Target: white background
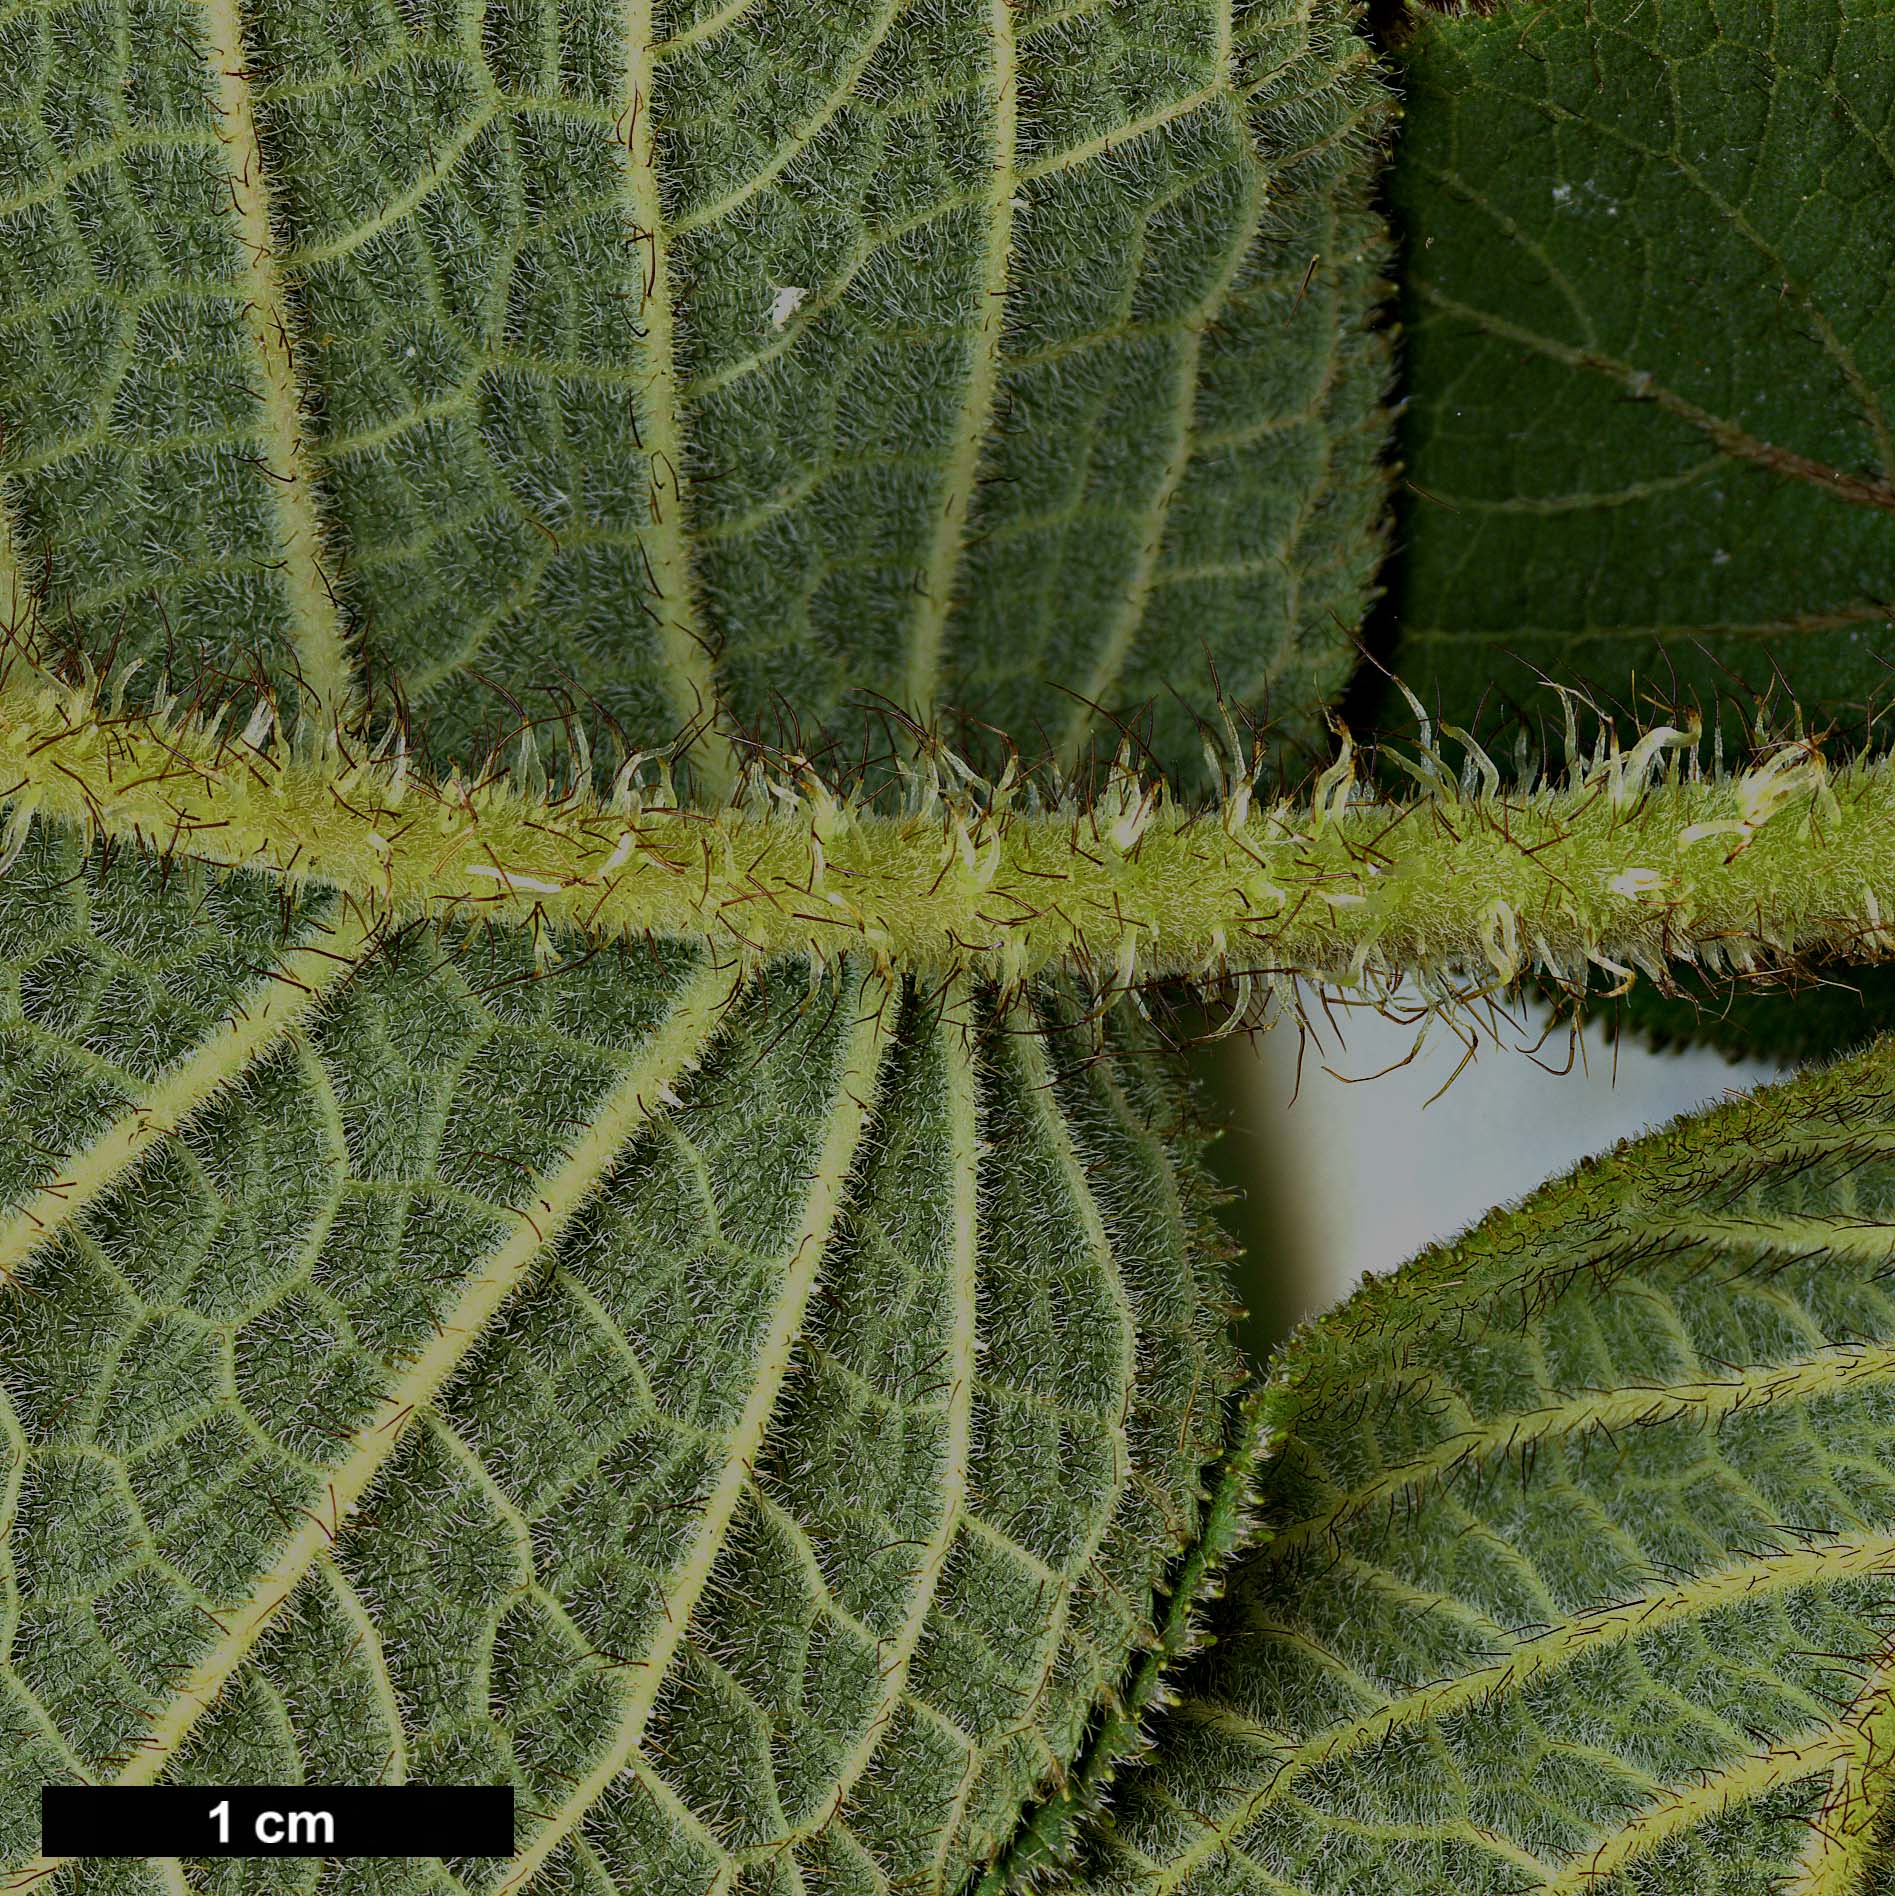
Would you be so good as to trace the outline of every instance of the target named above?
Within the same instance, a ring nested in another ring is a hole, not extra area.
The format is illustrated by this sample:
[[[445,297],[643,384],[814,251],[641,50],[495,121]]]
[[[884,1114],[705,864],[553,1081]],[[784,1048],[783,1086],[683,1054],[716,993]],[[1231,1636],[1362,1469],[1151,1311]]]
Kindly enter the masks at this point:
[[[1483,1038],[1478,1056],[1440,1093],[1466,1052],[1465,1043],[1435,1022],[1421,1054],[1403,1068],[1350,1084],[1334,1075],[1371,1076],[1407,1056],[1418,1030],[1364,1011],[1340,1017],[1346,1046],[1322,1022],[1322,1040],[1306,1041],[1297,1092],[1297,1028],[1281,1020],[1250,1043],[1230,1042],[1222,1076],[1233,1146],[1220,1169],[1246,1181],[1247,1297],[1265,1328],[1277,1328],[1346,1294],[1365,1270],[1384,1271],[1594,1153],[1675,1116],[1777,1077],[1780,1069],[1757,1061],[1732,1063],[1713,1051],[1654,1053],[1629,1035],[1614,1043],[1595,1023],[1565,1074],[1548,1073],[1519,1049],[1540,1039],[1545,1017],[1519,1010],[1502,1046]],[[1544,1067],[1565,1067],[1570,1041],[1563,1026],[1537,1048]]]

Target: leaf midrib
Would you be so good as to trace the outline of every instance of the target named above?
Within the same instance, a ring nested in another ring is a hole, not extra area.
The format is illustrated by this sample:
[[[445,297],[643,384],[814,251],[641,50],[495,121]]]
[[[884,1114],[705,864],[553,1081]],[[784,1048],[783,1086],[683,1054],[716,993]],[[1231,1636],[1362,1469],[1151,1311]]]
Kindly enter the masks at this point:
[[[640,306],[647,377],[641,432],[646,460],[650,529],[640,540],[652,579],[668,691],[680,729],[701,732],[691,756],[703,795],[714,800],[727,795],[738,774],[735,748],[718,722],[719,700],[709,638],[701,622],[687,530],[685,477],[688,461],[681,413],[674,300],[655,124],[655,0],[626,0],[625,190],[634,246],[644,251],[644,292]],[[670,480],[670,499],[663,494],[662,478]]]

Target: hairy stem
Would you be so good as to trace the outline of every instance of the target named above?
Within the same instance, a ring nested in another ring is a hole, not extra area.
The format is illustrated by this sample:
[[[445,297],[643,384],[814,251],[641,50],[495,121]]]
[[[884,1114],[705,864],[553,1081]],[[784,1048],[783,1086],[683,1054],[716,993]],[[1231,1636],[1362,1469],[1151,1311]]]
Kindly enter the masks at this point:
[[[606,794],[533,795],[504,779],[426,781],[385,743],[375,756],[273,741],[267,705],[238,734],[211,720],[116,711],[94,694],[19,667],[0,686],[0,790],[16,839],[33,815],[169,851],[339,889],[364,912],[399,922],[424,915],[572,926],[597,934],[703,939],[740,957],[859,952],[896,971],[1014,981],[1059,966],[1115,987],[1154,977],[1303,976],[1337,982],[1511,980],[1533,966],[1578,983],[1595,967],[1622,981],[1682,959],[1722,970],[1778,966],[1805,954],[1885,955],[1884,901],[1895,911],[1895,771],[1879,759],[1831,771],[1809,746],[1787,744],[1740,774],[1703,776],[1669,727],[1576,764],[1564,783],[1536,788],[1457,785],[1425,749],[1411,801],[1360,798],[1346,753],[1306,803],[1262,803],[1241,776],[1217,806],[1187,810],[1156,786],[1119,771],[1089,804],[922,767],[899,810],[864,809],[797,766],[719,809],[686,809],[629,765]]]

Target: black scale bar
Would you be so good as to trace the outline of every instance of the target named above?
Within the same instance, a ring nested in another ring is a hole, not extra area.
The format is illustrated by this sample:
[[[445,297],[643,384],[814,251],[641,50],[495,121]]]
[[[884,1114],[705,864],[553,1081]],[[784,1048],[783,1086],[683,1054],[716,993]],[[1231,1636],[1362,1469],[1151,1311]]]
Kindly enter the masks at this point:
[[[42,1854],[57,1857],[310,1857],[405,1856],[504,1857],[513,1854],[514,1794],[512,1787],[389,1786],[357,1787],[285,1786],[188,1786],[114,1787],[48,1785],[41,1789]]]

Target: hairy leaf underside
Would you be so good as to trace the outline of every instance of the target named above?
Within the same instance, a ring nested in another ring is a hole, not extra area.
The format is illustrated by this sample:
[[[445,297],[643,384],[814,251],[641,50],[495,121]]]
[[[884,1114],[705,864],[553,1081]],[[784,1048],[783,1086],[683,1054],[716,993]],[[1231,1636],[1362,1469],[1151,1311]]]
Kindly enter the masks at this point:
[[[928,719],[953,706],[1069,766],[1135,711],[1171,781],[1203,788],[1193,697],[1309,717],[1341,682],[1375,558],[1385,355],[1369,321],[1385,257],[1367,193],[1381,97],[1346,9],[1321,0],[635,0],[621,5],[32,0],[0,14],[0,592],[34,653],[77,647],[88,757],[33,739],[8,777],[0,975],[0,1879],[73,1892],[542,1889],[594,1896],[959,1896],[1069,1867],[1124,1896],[1869,1896],[1879,1878],[1895,1515],[1895,1305],[1884,1291],[1895,1071],[1880,1053],[1625,1150],[1363,1295],[1292,1347],[1273,1389],[1272,1542],[1248,1561],[1150,1761],[1112,1781],[1239,1515],[1246,1433],[1183,1102],[1140,1026],[910,953],[747,952],[710,928],[597,927],[590,878],[642,846],[585,828],[610,799],[521,804],[515,842],[561,866],[441,856],[497,734],[545,726],[559,784],[685,730],[686,792],[729,790],[745,732],[843,759],[869,698]],[[1791,635],[1828,664],[1812,700],[1856,704],[1889,599],[1888,13],[1864,0],[1739,9],[1566,0],[1425,27],[1407,54],[1415,135],[1394,186],[1415,260],[1406,668],[1465,721],[1508,649],[1618,696],[1656,634],[1711,634],[1699,691]],[[1816,906],[1880,946],[1881,825],[1818,847],[1882,780],[1785,751],[1742,778],[1645,788],[1659,735],[1542,799],[1544,856],[1494,795],[1431,780],[1397,849],[1436,863],[1499,835],[1527,897],[1443,872],[1401,886],[1484,890],[1472,938],[1501,979],[1543,953],[1528,912],[1634,914],[1664,955],[1682,875],[1843,874]],[[41,1781],[510,1782],[523,1813],[511,1861],[44,1863],[34,1856]],[[1116,775],[1069,842],[1073,877],[1139,864],[1199,900],[1206,843],[1255,865],[1239,759],[1224,810],[1165,828]],[[773,798],[798,872],[758,889],[731,848],[704,845],[705,900],[829,903],[864,835],[790,766],[726,812],[737,829]],[[1402,879],[1338,798],[1313,824],[1361,887],[1311,875],[1324,936],[1383,942]],[[1026,795],[1006,837],[909,822],[934,881],[1015,871],[1067,818]],[[289,834],[206,865],[191,843],[291,808],[291,763],[334,805],[306,840],[369,850],[323,886]],[[268,691],[286,732],[116,718],[120,703],[220,701]],[[1113,938],[1041,960],[1138,968],[1148,918],[1112,895]],[[429,808],[403,807],[406,761],[357,762],[394,707],[427,768]],[[453,872],[480,889],[400,908],[394,880]],[[1716,941],[1784,933],[1749,906]],[[8,692],[45,685],[9,651]]]
[[[35,821],[13,800],[0,934],[0,1876],[76,1889],[79,1869],[34,1859],[41,1780],[512,1782],[523,1813],[512,1863],[87,1865],[88,1889],[497,1888],[677,1895],[960,1890],[1021,1832],[1056,1846],[1063,1805],[1123,1745],[1204,1573],[1205,1472],[1239,1441],[1221,1276],[1174,1091],[1133,1025],[1082,1026],[1056,989],[1026,999],[797,956],[724,967],[706,946],[391,920],[340,892],[165,855],[182,837]],[[446,5],[36,0],[0,12],[0,606],[35,651],[70,645],[130,703],[266,689],[301,734],[389,715],[436,770],[478,771],[496,733],[548,722],[569,771],[694,730],[680,779],[703,794],[729,789],[742,732],[814,749],[876,697],[926,720],[951,703],[1074,765],[1106,709],[1138,710],[1175,774],[1202,768],[1185,696],[1211,685],[1306,716],[1339,684],[1375,557],[1386,353],[1370,327],[1383,250],[1367,197],[1382,95],[1346,8],[1320,0],[875,0]]]
[[[682,949],[557,953],[538,969],[523,932],[407,933],[353,966],[348,922],[316,898],[285,910],[279,887],[117,851],[108,860],[41,829],[0,884],[10,1139],[0,1233],[0,1424],[5,1438],[0,1863],[31,1869],[40,1781],[513,1782],[524,1816],[513,1863],[383,1865],[376,1888],[537,1887],[606,1891],[955,1889],[1008,1838],[1028,1800],[1074,1758],[1145,1628],[1154,1585],[1197,1534],[1201,1471],[1222,1446],[1231,1363],[1207,1241],[1163,1152],[1177,1106],[1150,1065],[1090,1064],[1071,1030],[1045,1039],[1025,1010],[978,1029],[968,1002],[785,965],[733,1001],[731,974]],[[200,1889],[345,1888],[350,1868],[226,1863],[191,1869]],[[114,1886],[175,1891],[177,1870],[152,1865]]]
[[[927,716],[944,700],[1073,761],[1087,748],[1095,706],[1155,709],[1159,747],[1174,769],[1198,769],[1197,735],[1176,694],[1208,702],[1213,663],[1233,696],[1308,717],[1341,683],[1375,557],[1385,362],[1367,327],[1382,258],[1379,222],[1365,208],[1378,87],[1335,0],[760,0],[384,5],[273,0],[35,0],[0,20],[0,452],[16,586],[92,649],[301,681],[327,702],[360,685],[404,699],[435,758],[461,758],[517,718],[615,720],[632,745],[662,743],[701,717],[813,746],[853,692]],[[710,741],[696,755],[701,785],[726,783],[729,759]]]
[[[1863,1896],[1887,1888],[1886,1783],[1895,1719],[1889,1647],[1895,1590],[1895,1308],[1887,1233],[1895,1181],[1895,1059],[1884,1049],[1646,1137],[1365,1290],[1287,1347],[1266,1411],[1280,1433],[1263,1494],[1273,1536],[1233,1582],[1210,1649],[1157,1734],[1161,1760],[1124,1786],[1089,1863],[1100,1892],[1157,1896]]]

